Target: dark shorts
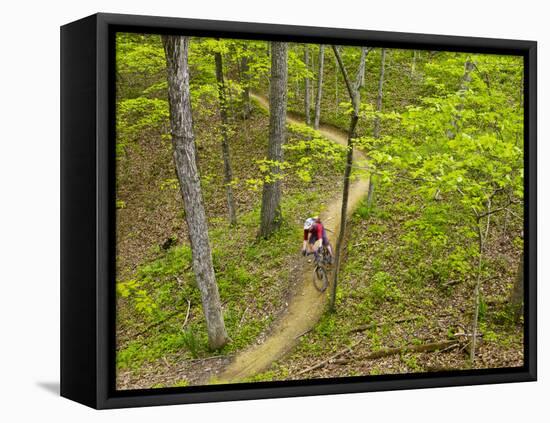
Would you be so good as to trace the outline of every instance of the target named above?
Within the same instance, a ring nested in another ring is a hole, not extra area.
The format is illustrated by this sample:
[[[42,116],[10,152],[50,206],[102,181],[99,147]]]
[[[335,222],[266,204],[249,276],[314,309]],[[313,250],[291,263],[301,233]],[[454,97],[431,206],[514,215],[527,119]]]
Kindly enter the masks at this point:
[[[322,238],[324,247],[325,245],[326,247],[329,243],[328,238],[326,232],[326,231],[323,227]],[[309,244],[314,245],[317,240],[317,233],[315,232],[313,232],[309,238]]]

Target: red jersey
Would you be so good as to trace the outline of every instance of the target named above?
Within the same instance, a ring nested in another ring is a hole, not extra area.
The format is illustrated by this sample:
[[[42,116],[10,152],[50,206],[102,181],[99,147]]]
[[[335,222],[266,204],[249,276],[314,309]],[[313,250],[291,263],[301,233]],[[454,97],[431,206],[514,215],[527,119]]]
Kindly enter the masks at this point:
[[[312,234],[316,234],[316,239],[322,239],[323,237],[323,232],[324,228],[322,224],[323,223],[314,223],[310,228],[309,230],[304,229],[304,240],[308,241],[308,235],[311,231]]]

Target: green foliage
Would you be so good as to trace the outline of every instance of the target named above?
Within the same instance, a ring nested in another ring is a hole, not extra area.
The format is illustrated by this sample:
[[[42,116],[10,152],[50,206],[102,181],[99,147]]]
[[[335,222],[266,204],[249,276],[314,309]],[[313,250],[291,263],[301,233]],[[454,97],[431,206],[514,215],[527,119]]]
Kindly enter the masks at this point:
[[[161,182],[160,187],[161,190],[169,190],[167,189],[174,190],[178,190],[179,188],[179,181],[175,178],[170,178]]]
[[[201,338],[191,329],[187,329],[182,333],[181,338],[181,342],[184,347],[190,352],[193,358],[198,358],[199,354],[203,348],[203,343]]]
[[[291,168],[302,181],[310,182],[314,179],[318,169],[319,163],[327,163],[337,168],[335,169],[341,169],[345,162],[345,147],[331,141],[322,136],[319,132],[305,125],[301,124],[292,123],[287,125],[290,130],[291,136],[287,143],[282,147],[285,151],[293,153],[299,157],[293,164]]]
[[[159,359],[170,353],[186,348],[186,340],[184,334],[175,332],[171,332],[157,335],[144,341],[137,340],[133,341],[127,346],[117,352],[117,368],[122,369],[129,368],[135,370],[140,368],[144,363]],[[203,344],[203,349],[205,348],[205,344]]]
[[[117,75],[121,78],[125,75],[154,75],[164,71],[166,66],[164,53],[160,41],[160,37],[156,35],[133,34],[118,32],[116,42],[116,67]]]
[[[316,327],[316,331],[320,336],[329,338],[333,336],[341,329],[337,325],[336,317],[332,314],[328,314],[323,317]]]
[[[487,305],[484,298],[480,294],[479,301],[479,321],[484,321],[487,313]]]
[[[156,98],[151,99],[142,97],[118,101],[117,115],[119,118],[117,125],[117,129],[121,132],[121,136],[127,135],[132,136],[140,135],[144,129],[158,128],[167,122],[169,117],[168,105],[167,100],[156,99]]]
[[[169,250],[168,251],[165,256],[140,267],[137,272],[137,277],[146,282],[150,282],[156,280],[177,275],[184,269],[188,269],[190,265],[192,256],[191,253],[191,249],[187,244],[182,246],[178,246]]]
[[[395,301],[401,299],[401,293],[393,277],[389,274],[385,272],[381,271],[375,274],[370,281],[369,292],[370,299],[376,303],[380,303],[384,301]]]
[[[117,283],[117,294],[123,298],[132,297],[136,311],[144,314],[147,316],[152,316],[158,309],[158,305],[153,300],[145,288],[144,290],[141,283],[135,280],[130,280]]]
[[[267,370],[269,371],[262,372],[250,377],[245,378],[239,382],[245,383],[262,382],[276,380],[276,372],[275,372],[271,370]]]
[[[172,385],[174,387],[184,387],[189,386],[189,382],[187,380],[183,379],[179,381]]]
[[[368,203],[365,198],[365,200],[361,201],[357,207],[354,214],[364,220],[367,220],[371,214],[373,205],[368,206],[370,205]]]
[[[145,131],[155,131],[162,133],[168,122],[169,114],[168,105],[167,101],[155,98],[138,97],[134,98],[121,100],[117,102],[117,142],[116,146],[117,156],[123,154],[127,145],[132,143],[138,137],[143,136]]]
[[[401,359],[411,372],[418,372],[422,370],[422,367],[419,365],[417,357],[413,355],[407,354],[403,354],[405,355],[401,355]]]

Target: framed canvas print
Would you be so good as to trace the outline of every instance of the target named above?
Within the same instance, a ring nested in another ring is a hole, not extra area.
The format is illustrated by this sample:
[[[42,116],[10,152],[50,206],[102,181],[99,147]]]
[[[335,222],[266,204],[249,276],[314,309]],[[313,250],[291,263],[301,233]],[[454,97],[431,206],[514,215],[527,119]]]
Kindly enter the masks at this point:
[[[61,27],[61,395],[95,408],[107,408],[536,380],[536,42],[106,14],[97,14]]]

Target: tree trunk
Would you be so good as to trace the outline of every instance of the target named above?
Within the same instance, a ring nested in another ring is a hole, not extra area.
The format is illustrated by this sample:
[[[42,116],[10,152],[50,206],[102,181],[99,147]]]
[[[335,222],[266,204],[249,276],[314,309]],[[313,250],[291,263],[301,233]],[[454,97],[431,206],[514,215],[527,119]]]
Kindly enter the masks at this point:
[[[310,109],[310,100],[311,96],[310,89],[310,79],[306,76],[304,80],[305,88],[304,97],[305,117],[305,121],[308,126],[312,125],[311,124]],[[304,53],[304,60],[305,66],[307,71],[309,71],[309,47],[305,44]]]
[[[339,106],[339,102],[338,83],[338,62],[336,56],[335,57],[335,73],[334,71],[335,77],[335,104],[337,110]]]
[[[454,139],[459,131],[458,123],[460,119],[460,113],[464,107],[463,100],[467,90],[471,81],[471,73],[475,67],[475,63],[468,58],[465,63],[464,68],[464,73],[461,82],[459,90],[459,95],[461,99],[461,103],[457,105],[457,112],[452,118],[451,123],[452,129],[447,130],[447,135],[449,139]]]
[[[248,62],[248,58],[246,55],[241,58],[240,68],[241,72],[241,80],[242,92],[241,97],[243,105],[242,115],[243,119],[248,119],[251,113],[250,90],[250,79]]]
[[[225,345],[228,339],[224,323],[218,288],[216,283],[209,240],[206,216],[203,203],[199,174],[196,161],[189,86],[189,75],[187,58],[189,38],[177,36],[163,36],[162,39],[166,57],[171,129],[174,161],[184,203],[185,217],[187,223],[192,253],[192,260],[197,284],[201,293],[202,302],[206,323],[210,349],[218,349]]]
[[[485,234],[484,236],[481,227],[482,221],[480,215],[476,214],[476,225],[478,240],[478,249],[479,253],[478,260],[478,264],[476,280],[474,291],[474,313],[471,332],[472,332],[472,340],[470,346],[470,360],[472,365],[474,364],[478,331],[478,325],[481,294],[481,283],[482,285],[481,277],[483,258],[486,243],[489,233],[489,229],[491,218],[491,209],[492,205],[490,197],[486,203],[487,211],[487,219],[485,227]]]
[[[320,44],[319,57],[318,77],[317,82],[317,92],[315,106],[314,129],[319,129],[320,119],[321,106],[322,90],[323,79],[324,63],[324,52],[325,46]]]
[[[413,78],[414,78],[416,68],[417,52],[416,50],[413,50],[413,57],[411,66],[410,77]]]
[[[510,298],[510,302],[514,314],[514,318],[515,322],[519,322],[520,317],[523,315],[524,285],[524,256],[523,252],[522,252],[518,266],[517,274]]]
[[[382,108],[383,94],[383,88],[385,73],[386,49],[382,49],[381,54],[381,61],[379,77],[377,99],[376,104],[376,108],[377,112],[381,112]],[[367,200],[367,206],[372,208],[374,197],[375,179],[372,173],[369,178],[369,184]],[[376,139],[380,137],[380,120],[379,116],[376,116],[374,122],[373,135]]]
[[[372,207],[374,200],[374,195],[375,179],[374,181],[375,176],[372,172],[369,177],[369,183],[367,199],[367,206],[368,208]]]
[[[382,49],[381,54],[381,60],[380,71],[377,96],[376,107],[377,112],[381,112],[382,108],[383,94],[383,88],[385,71],[386,49]],[[377,115],[374,121],[374,127],[373,134],[374,138],[379,138],[380,134],[380,119]]]
[[[360,90],[364,84],[366,64],[366,58],[371,49],[366,47],[362,47],[360,61],[359,65],[355,79],[354,85],[353,87],[356,98],[357,105],[360,105],[361,99],[361,95]]]
[[[216,74],[218,89],[218,96],[220,104],[221,133],[222,137],[222,151],[224,166],[224,182],[225,186],[228,211],[230,225],[237,225],[235,200],[234,199],[232,187],[232,170],[230,158],[228,138],[228,119],[225,86],[223,71],[223,66],[221,53],[215,52],[215,58]]]
[[[361,60],[360,64],[361,80],[359,87],[362,88],[365,84],[366,63],[366,57],[369,51],[366,47],[363,47],[362,50]]]
[[[365,80],[366,62],[366,58],[370,50],[366,47],[362,47],[360,61],[356,77],[355,86],[356,94],[359,95],[359,90],[364,86]]]
[[[359,117],[359,105],[357,93],[354,89],[351,83],[337,48],[333,46],[333,50],[344,79],[353,107],[353,113],[350,119],[350,124],[348,132],[346,164],[344,175],[344,179],[342,199],[340,228],[336,246],[334,272],[333,282],[331,292],[329,309],[333,312],[335,311],[336,292],[340,265],[341,253],[346,229],[347,215],[347,206],[349,194],[350,178],[353,161],[353,140],[355,137],[355,131]]]
[[[286,118],[287,98],[286,94],[288,74],[287,64],[288,48],[287,44],[282,42],[271,42],[271,61],[270,100],[270,113],[268,151],[268,160],[281,163],[283,159],[283,146],[286,134]],[[279,165],[274,165],[269,176],[271,180],[264,182],[262,198],[260,237],[267,238],[280,226],[282,216],[280,208],[281,192],[281,182],[279,178],[281,171]]]
[[[474,289],[474,310],[471,333],[472,331],[472,338],[470,346],[470,359],[472,366],[475,360],[475,356],[477,339],[477,329],[479,317],[480,299],[481,278],[481,274],[483,255],[484,245],[484,241],[480,226],[481,222],[478,218],[477,222],[478,248],[479,254],[478,259],[478,263],[476,279],[476,283]]]

